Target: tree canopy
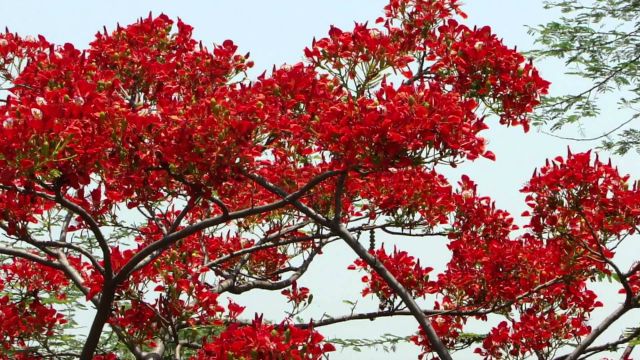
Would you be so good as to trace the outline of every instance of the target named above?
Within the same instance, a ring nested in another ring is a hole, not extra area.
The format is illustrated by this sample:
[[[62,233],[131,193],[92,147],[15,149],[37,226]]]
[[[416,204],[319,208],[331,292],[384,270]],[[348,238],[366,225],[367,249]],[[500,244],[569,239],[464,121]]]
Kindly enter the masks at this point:
[[[542,166],[522,189],[529,207],[522,225],[483,194],[468,176],[450,182],[441,171],[470,161],[495,158],[480,133],[489,127],[488,114],[498,117],[500,124],[529,130],[529,116],[549,85],[523,55],[503,44],[489,27],[466,27],[463,13],[456,0],[391,0],[375,23],[356,23],[350,31],[331,26],[328,34],[304,49],[305,62],[279,67],[252,80],[245,73],[253,64],[230,39],[210,48],[192,39],[192,27],[163,15],[146,17],[131,25],[99,32],[86,50],[10,33],[0,34],[0,76],[8,93],[0,104],[0,359],[320,359],[336,349],[321,334],[323,327],[393,316],[412,316],[417,330],[410,340],[421,348],[420,358],[452,359],[451,352],[470,347],[483,359],[579,359],[635,343],[640,333],[635,327],[612,343],[599,340],[612,323],[640,307],[640,262],[624,270],[613,260],[618,245],[635,233],[640,222],[640,191],[631,179],[589,152],[556,157]],[[303,316],[313,292],[299,283],[316,259],[337,242],[346,243],[355,258],[348,270],[362,273],[362,288],[353,291],[378,300],[378,309],[310,319]],[[438,274],[401,248],[387,249],[374,235],[426,241],[435,236],[445,236],[452,256],[445,270]],[[249,293],[257,289],[281,292],[292,308],[276,320],[244,312],[243,304],[224,299],[224,295]],[[590,313],[603,305],[591,288],[594,281],[618,280],[622,302],[601,324],[590,324]],[[86,334],[78,334],[77,313],[87,306],[92,309],[92,322]],[[472,335],[464,330],[470,320],[486,323],[485,333]]]
[[[625,0],[591,0],[586,2],[574,0],[545,1],[546,8],[560,11],[562,15],[559,19],[531,29],[542,47],[531,54],[540,57],[551,57],[563,60],[568,74],[586,80],[583,88],[578,88],[568,94],[546,97],[535,119],[536,125],[548,125],[553,130],[557,130],[569,123],[574,123],[590,118],[602,116],[609,125],[606,133],[591,140],[603,140],[603,147],[622,155],[631,150],[640,151],[640,132],[637,128],[635,120],[640,116],[638,105],[640,101],[640,2]],[[608,104],[614,96],[617,101],[618,112],[614,111],[615,105]]]

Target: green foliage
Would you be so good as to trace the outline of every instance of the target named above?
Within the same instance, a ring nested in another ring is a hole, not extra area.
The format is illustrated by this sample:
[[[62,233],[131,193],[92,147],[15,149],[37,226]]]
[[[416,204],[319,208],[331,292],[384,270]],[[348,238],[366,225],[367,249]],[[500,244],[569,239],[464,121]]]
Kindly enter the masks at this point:
[[[614,113],[611,108],[606,108],[606,120],[611,122],[610,131],[596,139],[604,139],[603,148],[622,154],[634,149],[640,151],[640,135],[636,129],[626,129],[619,133],[616,131],[625,126],[635,126],[635,120],[640,112],[640,17],[640,0],[592,0],[588,1],[562,0],[562,1],[545,1],[545,8],[559,10],[562,15],[555,21],[529,29],[531,33],[537,36],[537,43],[542,47],[532,52],[533,56],[541,58],[557,58],[564,61],[567,75],[575,76],[588,81],[588,85],[570,94],[546,97],[534,118],[534,124],[549,126],[553,132],[570,123],[600,116],[605,95],[618,98],[618,113]],[[624,111],[626,118],[621,118]]]
[[[630,328],[626,329],[624,336],[627,337],[631,338],[627,345],[630,346],[636,346],[640,345],[640,327],[636,328]]]
[[[401,343],[409,342],[411,336],[399,336],[387,333],[376,339],[339,339],[337,338],[328,340],[333,344],[340,345],[343,349],[348,348],[357,352],[361,352],[365,348],[381,349],[386,352],[395,352],[398,344]]]
[[[386,333],[379,338],[373,339],[341,339],[337,338],[331,339],[328,341],[345,349],[350,349],[357,352],[361,352],[364,348],[380,350],[390,353],[391,352],[396,352],[398,344],[405,343],[409,343],[411,340],[411,336],[402,336]],[[487,335],[471,333],[461,333],[459,336],[458,343],[453,349],[457,351],[467,348],[474,344],[481,343]]]

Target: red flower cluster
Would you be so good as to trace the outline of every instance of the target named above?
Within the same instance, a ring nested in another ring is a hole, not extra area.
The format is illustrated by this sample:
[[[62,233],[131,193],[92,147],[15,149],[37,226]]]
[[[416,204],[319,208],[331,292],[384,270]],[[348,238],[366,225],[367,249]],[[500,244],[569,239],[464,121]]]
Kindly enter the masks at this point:
[[[430,267],[423,268],[420,264],[414,257],[409,255],[406,251],[400,251],[394,248],[393,254],[387,254],[383,246],[378,249],[371,252],[401,283],[413,297],[425,297],[427,294],[434,293],[436,289],[436,283],[429,280],[429,274],[434,269]],[[393,308],[397,299],[395,291],[375,272],[361,259],[357,259],[354,264],[349,266],[349,270],[363,270],[369,274],[362,277],[362,282],[366,284],[365,288],[362,292],[362,296],[366,296],[370,294],[376,295],[381,301],[381,306]]]
[[[596,158],[592,164],[590,153],[570,154],[566,159],[558,158],[541,169],[540,174],[535,176],[523,190],[531,194],[526,199],[532,211],[523,215],[531,216],[530,229],[539,236],[547,237],[549,242],[559,242],[558,246],[564,246],[573,252],[577,252],[591,266],[605,265],[606,260],[614,256],[611,245],[625,234],[634,233],[640,219],[640,209],[638,205],[640,194],[635,185],[631,188],[628,182],[630,176],[621,176],[611,164],[603,164]]]
[[[459,317],[443,315],[433,316],[430,322],[440,339],[449,347],[455,347],[457,344],[463,328],[464,322],[464,318]],[[419,332],[419,333],[411,337],[410,341],[422,348],[422,352],[418,357],[419,360],[426,358],[433,350],[429,341],[423,332]]]
[[[288,300],[288,302],[292,303],[296,306],[309,301],[310,292],[308,288],[304,287],[298,287],[296,282],[294,282],[291,287],[291,289],[286,289],[281,292]]]
[[[495,159],[480,133],[488,127],[480,107],[488,105],[506,125],[529,126],[526,117],[549,86],[516,50],[507,48],[487,27],[471,29],[457,22],[462,15],[456,0],[391,0],[375,25],[358,24],[350,31],[333,28],[304,51],[308,62],[284,66],[248,82],[244,72],[253,65],[230,40],[208,49],[192,39],[192,27],[162,15],[96,35],[88,50],[80,51],[69,44],[57,47],[43,39],[27,40],[10,33],[0,34],[0,76],[13,87],[0,109],[0,227],[18,247],[0,251],[16,258],[1,261],[0,340],[7,350],[59,331],[65,320],[47,300],[90,301],[105,315],[95,319],[101,327],[107,321],[126,348],[144,353],[162,340],[190,348],[182,355],[203,358],[317,359],[334,349],[315,330],[294,324],[254,320],[250,325],[239,318],[244,307],[234,303],[221,307],[219,295],[260,289],[279,290],[296,308],[311,301],[311,292],[296,283],[325,245],[341,238],[362,256],[349,269],[365,271],[363,296],[376,295],[383,313],[393,312],[413,298],[435,297],[437,314],[429,319],[434,332],[452,349],[465,341],[463,328],[469,318],[486,321],[491,314],[506,319],[486,334],[477,353],[486,358],[522,357],[545,352],[591,333],[590,312],[602,305],[587,285],[599,276],[618,276],[629,304],[638,297],[640,266],[625,274],[612,263],[616,245],[635,231],[640,220],[640,191],[610,165],[592,160],[588,153],[558,158],[540,170],[522,190],[527,193],[529,223],[520,230],[510,215],[477,193],[475,184],[466,176],[454,187],[439,172],[440,167],[482,157]],[[378,228],[392,233],[447,234],[452,257],[445,271],[434,276],[405,250],[374,248],[368,253],[344,233],[345,229],[354,233]],[[429,320],[422,321],[425,328],[412,339],[427,352],[434,350],[427,335]],[[64,293],[72,283],[85,295],[65,300]],[[392,286],[384,280],[377,260],[398,281]],[[42,233],[56,229],[61,241],[43,241]]]
[[[250,358],[275,360],[280,359],[302,360],[321,359],[324,354],[335,350],[334,345],[327,343],[323,343],[323,336],[311,329],[301,329],[286,324],[276,325],[268,325],[263,323],[262,318],[257,316],[250,325],[230,325],[213,341],[205,343],[203,347],[193,359],[203,360],[207,359]]]
[[[56,310],[52,303],[58,300],[64,300],[69,282],[60,271],[21,259],[17,259],[10,263],[0,264],[0,359],[10,359],[8,355],[19,356],[24,355],[28,358],[30,339],[45,338],[54,334],[58,326],[68,323],[64,315]]]

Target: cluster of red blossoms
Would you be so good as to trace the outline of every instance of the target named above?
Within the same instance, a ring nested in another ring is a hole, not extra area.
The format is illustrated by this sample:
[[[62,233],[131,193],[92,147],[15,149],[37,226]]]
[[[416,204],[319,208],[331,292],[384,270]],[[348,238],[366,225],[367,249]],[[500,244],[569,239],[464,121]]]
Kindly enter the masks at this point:
[[[323,337],[316,332],[307,330],[284,324],[275,326],[264,324],[261,317],[256,317],[249,326],[229,325],[214,341],[204,344],[202,348],[194,358],[194,360],[214,359],[226,359],[231,353],[236,358],[281,359],[301,360],[306,359],[319,359],[323,354],[336,350],[332,344],[323,342]]]
[[[9,350],[14,346],[26,346],[30,339],[49,336],[53,334],[56,327],[63,325],[67,322],[62,314],[57,311],[50,303],[65,300],[65,291],[69,284],[68,280],[59,272],[38,264],[21,259],[17,259],[12,262],[0,265],[0,358],[3,358],[3,353]]]
[[[280,67],[249,82],[246,72],[254,64],[228,40],[210,49],[192,39],[192,28],[178,20],[176,30],[168,16],[149,17],[134,24],[98,34],[87,50],[51,44],[44,38],[23,38],[8,32],[0,35],[0,78],[11,93],[0,102],[0,227],[5,236],[0,244],[0,358],[47,358],[79,355],[84,359],[114,359],[128,351],[137,358],[153,355],[200,359],[254,358],[263,359],[318,359],[335,349],[317,330],[337,318],[297,324],[290,316],[270,322],[257,315],[250,321],[242,317],[244,308],[234,302],[222,306],[223,294],[243,294],[255,289],[279,291],[298,312],[312,301],[310,290],[297,284],[315,258],[334,241],[346,241],[359,257],[349,269],[364,271],[362,296],[375,295],[385,316],[410,312],[423,325],[413,340],[426,354],[473,345],[484,359],[550,358],[567,343],[586,348],[600,333],[588,323],[591,312],[602,305],[588,285],[602,276],[619,278],[625,300],[619,316],[639,306],[640,265],[623,272],[613,261],[618,244],[636,231],[640,218],[640,191],[614,168],[585,153],[555,159],[537,172],[522,191],[528,193],[528,224],[520,229],[506,211],[496,209],[490,198],[479,195],[468,176],[453,186],[438,169],[480,158],[495,159],[480,133],[488,127],[483,110],[491,110],[503,124],[528,126],[527,117],[549,86],[522,55],[506,46],[486,27],[472,29],[460,23],[464,17],[456,0],[391,0],[375,24],[359,23],[350,31],[333,28],[304,51],[306,62]],[[436,274],[406,251],[375,246],[368,252],[354,239],[356,234],[379,229],[395,235],[447,236],[452,258],[444,272]],[[86,302],[96,307],[96,316],[82,348],[74,349],[66,331],[74,318],[61,311]],[[480,337],[469,337],[464,332],[468,319],[486,320],[503,318]],[[411,311],[417,297],[435,300],[434,309]],[[111,332],[109,339],[101,343],[102,332]]]
[[[436,283],[429,280],[429,273],[434,269],[429,267],[425,268],[421,267],[419,261],[417,261],[405,251],[398,251],[396,248],[391,255],[387,254],[383,246],[372,252],[389,270],[415,298],[424,297],[430,293],[434,293],[436,288]],[[362,296],[366,296],[370,294],[376,295],[381,301],[382,307],[394,304],[397,296],[387,283],[376,273],[371,273],[371,276],[362,276],[362,282],[368,285],[362,292]],[[349,266],[349,270],[359,270],[368,269],[368,266],[362,259],[357,259],[354,265]]]

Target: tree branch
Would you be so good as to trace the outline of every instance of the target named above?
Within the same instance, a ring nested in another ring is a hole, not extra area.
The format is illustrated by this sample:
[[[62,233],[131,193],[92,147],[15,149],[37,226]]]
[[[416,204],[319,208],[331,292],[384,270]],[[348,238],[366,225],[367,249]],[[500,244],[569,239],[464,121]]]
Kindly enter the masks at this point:
[[[424,331],[434,351],[439,355],[442,360],[452,360],[451,356],[445,346],[436,333],[434,329],[413,298],[407,291],[376,257],[368,253],[342,224],[338,224],[328,220],[314,210],[295,199],[287,200],[300,211],[322,225],[333,231],[336,235],[341,237],[354,251],[362,259],[379,274],[404,302],[418,322]],[[251,179],[271,192],[280,196],[284,199],[288,199],[290,195],[283,190],[259,175],[244,172],[245,176]]]
[[[345,188],[345,184],[348,173],[344,171],[338,178],[336,185],[336,189],[334,197],[334,217],[333,222],[337,224],[341,223],[342,211],[342,198]]]
[[[612,324],[622,316],[633,308],[633,307],[626,303],[619,307],[615,310],[596,327],[574,350],[574,351],[562,360],[577,360],[588,348],[602,333],[608,329],[611,324]]]
[[[533,294],[562,280],[562,278],[558,277],[539,285],[531,290],[517,296],[514,300],[486,309],[479,308],[474,310],[458,310],[454,309],[442,310],[424,309],[420,311],[427,317],[439,315],[454,316],[476,316],[485,315],[499,311],[508,307],[532,294]],[[316,327],[325,326],[355,320],[364,320],[362,319],[373,320],[382,317],[402,316],[413,315],[412,311],[404,310],[397,310],[389,310],[374,312],[352,314],[335,317],[331,317],[317,321],[311,320],[309,324],[296,324],[297,327],[306,328],[310,326]]]
[[[111,261],[111,254],[109,246],[106,239],[103,234],[98,223],[87,211],[78,205],[70,201],[64,197],[59,186],[55,187],[55,201],[68,210],[71,211],[81,217],[85,223],[89,226],[95,237],[103,254],[105,281],[110,281],[113,276],[113,271]]]
[[[60,270],[63,270],[63,267],[58,263],[54,261],[49,260],[45,258],[29,252],[25,250],[3,247],[5,246],[0,246],[0,254],[2,254],[20,258],[32,261],[45,266]]]
[[[259,280],[255,280],[248,283],[247,284],[237,285],[232,282],[230,286],[226,289],[219,289],[218,294],[226,290],[234,294],[239,294],[253,289],[276,290],[282,289],[291,285],[296,281],[304,274],[315,257],[319,252],[322,246],[321,244],[317,249],[313,250],[300,266],[295,269],[292,275],[285,279],[277,281]]]
[[[275,243],[276,242],[263,243],[247,248],[242,249],[224,256],[218,258],[209,262],[204,265],[206,267],[213,267],[218,266],[223,263],[231,259],[242,255],[247,254],[274,247],[285,245],[293,244],[305,241],[308,241],[316,239],[328,238],[334,236],[330,234],[319,236],[318,235],[299,237]]]
[[[88,259],[91,263],[101,274],[105,275],[105,270],[99,263],[98,259],[93,256],[89,251],[73,244],[53,241],[36,241],[32,244],[35,246],[39,246],[57,248],[62,248],[71,250],[75,251],[84,256]]]
[[[315,177],[304,186],[295,192],[290,194],[287,198],[264,205],[248,208],[230,213],[226,215],[223,214],[212,218],[206,219],[175,232],[168,234],[161,239],[148,245],[137,253],[125,264],[114,278],[114,283],[118,284],[125,280],[137,267],[137,265],[143,261],[149,256],[156,258],[167,248],[178,241],[186,237],[208,228],[233,220],[264,213],[289,205],[291,200],[296,200],[303,196],[314,187],[325,180],[336,175],[340,172],[333,171],[329,171]]]

